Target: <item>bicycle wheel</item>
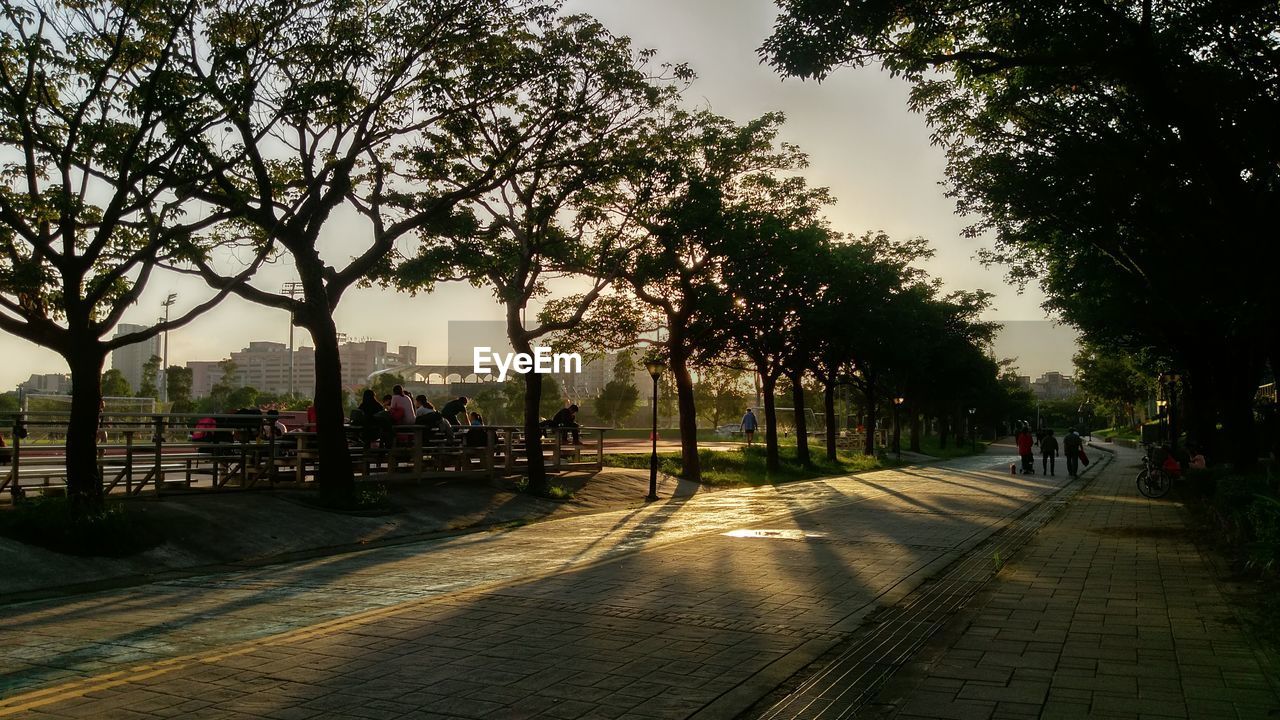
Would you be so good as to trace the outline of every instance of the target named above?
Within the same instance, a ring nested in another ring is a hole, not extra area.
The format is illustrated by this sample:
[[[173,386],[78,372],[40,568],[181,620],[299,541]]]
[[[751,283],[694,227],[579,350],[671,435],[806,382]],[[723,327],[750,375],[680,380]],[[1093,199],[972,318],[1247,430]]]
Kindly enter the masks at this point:
[[[1148,469],[1144,469],[1137,474],[1136,482],[1137,488],[1142,495],[1149,498],[1154,497],[1151,485],[1151,474]]]
[[[1152,493],[1149,497],[1158,498],[1162,497],[1170,491],[1172,478],[1168,473],[1162,472],[1152,473],[1151,482]]]

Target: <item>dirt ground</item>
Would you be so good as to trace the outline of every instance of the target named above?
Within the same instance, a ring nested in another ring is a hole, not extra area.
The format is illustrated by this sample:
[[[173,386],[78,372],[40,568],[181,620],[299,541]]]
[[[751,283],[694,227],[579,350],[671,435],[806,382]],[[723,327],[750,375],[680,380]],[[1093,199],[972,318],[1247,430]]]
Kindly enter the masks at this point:
[[[167,540],[159,546],[127,558],[75,557],[0,537],[0,603],[235,568],[413,540],[441,534],[483,530],[641,504],[648,489],[648,471],[610,468],[596,475],[574,474],[552,480],[574,494],[566,501],[555,501],[517,493],[514,480],[460,480],[390,483],[388,498],[397,511],[369,517],[328,511],[307,505],[294,491],[208,493],[129,501],[130,509],[146,514],[148,521],[159,524]],[[660,478],[659,494],[663,497],[707,492],[712,489],[666,476]]]

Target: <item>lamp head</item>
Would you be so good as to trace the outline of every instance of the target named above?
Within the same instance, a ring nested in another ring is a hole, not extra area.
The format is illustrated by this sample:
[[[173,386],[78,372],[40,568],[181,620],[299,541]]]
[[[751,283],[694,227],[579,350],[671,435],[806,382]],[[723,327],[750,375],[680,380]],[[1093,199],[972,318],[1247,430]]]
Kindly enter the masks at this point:
[[[894,404],[899,406],[903,404],[905,402],[905,398],[901,397],[896,397],[892,400]]]
[[[662,360],[655,358],[647,360],[646,359],[645,366],[652,379],[657,380],[664,370],[665,368],[665,364]]]

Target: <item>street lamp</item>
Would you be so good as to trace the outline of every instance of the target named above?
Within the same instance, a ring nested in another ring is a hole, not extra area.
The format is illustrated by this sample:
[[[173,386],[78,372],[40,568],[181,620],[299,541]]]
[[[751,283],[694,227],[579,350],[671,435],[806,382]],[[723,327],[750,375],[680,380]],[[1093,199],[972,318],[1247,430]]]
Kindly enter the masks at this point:
[[[976,430],[974,422],[976,412],[976,408],[972,407],[968,409],[969,419],[969,432],[971,439],[971,444],[972,452],[976,453]]]
[[[902,397],[893,397],[894,411],[894,448],[898,461],[902,460],[901,459],[899,409],[906,399]]]
[[[295,392],[294,328],[294,314],[290,310],[289,329],[289,367],[288,394],[292,400]],[[283,284],[281,293],[293,299],[305,293],[302,282],[291,281]]]
[[[168,363],[169,333],[167,325],[171,306],[176,302],[177,294],[171,292],[162,303],[165,312],[164,319],[165,326],[164,335],[164,342],[162,366],[159,372],[157,373],[160,378],[160,385],[159,389],[162,402],[168,402],[167,391],[167,373]]]
[[[653,381],[652,394],[652,428],[651,439],[652,447],[650,465],[650,471],[649,492],[646,501],[658,501],[657,488],[657,471],[658,467],[657,444],[658,400],[658,380],[665,368],[665,364],[659,359],[653,358],[645,361],[645,366]]]

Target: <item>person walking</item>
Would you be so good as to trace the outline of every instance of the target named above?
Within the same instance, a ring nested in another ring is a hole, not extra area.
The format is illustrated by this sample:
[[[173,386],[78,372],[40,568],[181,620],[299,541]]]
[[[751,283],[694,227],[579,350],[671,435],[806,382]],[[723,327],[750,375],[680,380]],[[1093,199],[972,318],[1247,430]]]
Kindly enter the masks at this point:
[[[1042,463],[1042,473],[1047,474],[1051,476],[1055,475],[1055,459],[1059,449],[1059,443],[1057,439],[1054,435],[1052,429],[1046,429],[1039,443],[1041,449]]]
[[[1035,441],[1028,424],[1024,423],[1020,428],[1015,437],[1017,448],[1021,459],[1022,471],[1023,474],[1034,474],[1034,453],[1033,449]]]
[[[1083,442],[1080,436],[1074,427],[1068,429],[1067,435],[1063,439],[1062,446],[1066,461],[1068,474],[1072,478],[1076,478],[1078,474],[1079,458]]]
[[[758,426],[758,421],[751,408],[747,408],[741,422],[741,428],[748,445],[754,444],[754,436]]]

